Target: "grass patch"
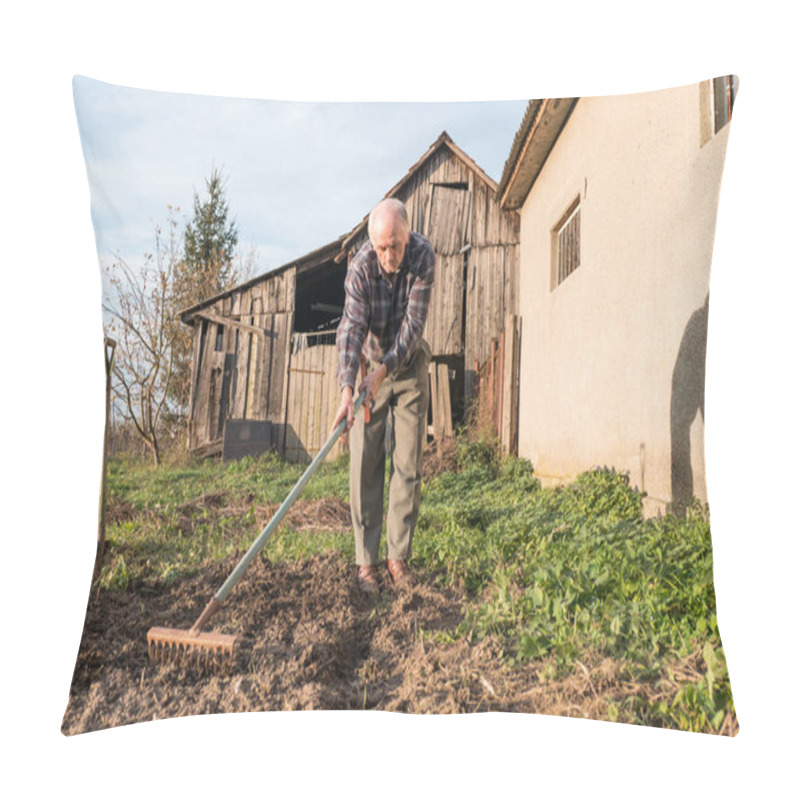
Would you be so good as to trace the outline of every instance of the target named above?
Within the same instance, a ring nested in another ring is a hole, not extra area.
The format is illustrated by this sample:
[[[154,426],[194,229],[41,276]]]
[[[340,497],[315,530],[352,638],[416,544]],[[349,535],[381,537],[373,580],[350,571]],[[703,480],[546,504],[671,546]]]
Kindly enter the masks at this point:
[[[125,589],[140,583],[181,579],[197,571],[206,560],[218,561],[248,549],[272,514],[283,501],[306,469],[302,465],[286,464],[271,453],[257,459],[249,457],[229,464],[208,460],[177,467],[155,467],[147,463],[113,460],[109,463],[108,479],[107,543],[109,555],[100,577],[101,586],[110,590]],[[312,536],[284,521],[264,550],[272,560],[305,558],[317,553],[340,549],[347,556],[353,552],[352,536],[336,531],[316,531]],[[302,501],[331,497],[346,501],[348,497],[347,460],[322,465],[302,494]]]

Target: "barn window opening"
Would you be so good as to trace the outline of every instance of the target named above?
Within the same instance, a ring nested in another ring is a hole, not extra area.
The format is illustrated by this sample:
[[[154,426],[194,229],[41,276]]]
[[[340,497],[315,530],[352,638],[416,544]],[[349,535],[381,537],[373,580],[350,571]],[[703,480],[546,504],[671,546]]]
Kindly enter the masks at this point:
[[[216,331],[215,346],[214,348],[216,352],[222,351],[224,346],[224,326],[221,324],[217,324]]]
[[[580,233],[580,203],[578,197],[572,204],[553,230],[553,260],[554,264],[552,285],[553,289],[559,285],[580,266],[581,260]]]
[[[343,313],[345,294],[344,285],[347,269],[346,263],[337,264],[331,260],[319,267],[299,273],[296,278],[294,333],[315,334],[335,329]],[[322,340],[318,341],[315,336],[314,343],[324,343]]]
[[[469,186],[468,182],[462,181],[457,182],[436,182],[432,184],[433,186],[440,187],[463,190],[468,190]]]

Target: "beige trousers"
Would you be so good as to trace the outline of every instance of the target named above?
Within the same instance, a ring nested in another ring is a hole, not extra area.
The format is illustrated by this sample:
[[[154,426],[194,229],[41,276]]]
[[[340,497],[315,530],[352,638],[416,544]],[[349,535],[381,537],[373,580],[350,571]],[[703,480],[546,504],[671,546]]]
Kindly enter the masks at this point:
[[[431,358],[430,347],[423,340],[409,364],[399,369],[381,383],[370,410],[370,422],[365,424],[365,414],[358,414],[350,431],[350,491],[351,511],[355,537],[356,563],[360,565],[377,564],[383,518],[385,463],[386,453],[391,458],[387,518],[387,555],[390,560],[407,560],[410,556],[413,536],[418,516],[421,490],[423,448],[425,443],[429,395],[428,370]],[[386,432],[391,414],[391,438],[387,441]]]

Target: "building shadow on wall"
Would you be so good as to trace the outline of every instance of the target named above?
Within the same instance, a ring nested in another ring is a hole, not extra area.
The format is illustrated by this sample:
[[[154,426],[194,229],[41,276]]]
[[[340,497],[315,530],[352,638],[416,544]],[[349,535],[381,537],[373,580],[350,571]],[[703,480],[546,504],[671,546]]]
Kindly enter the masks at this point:
[[[707,293],[703,306],[691,315],[684,331],[673,372],[671,394],[671,479],[672,511],[679,516],[684,516],[694,494],[694,477],[692,467],[690,430],[698,410],[704,423],[704,399],[709,297]]]

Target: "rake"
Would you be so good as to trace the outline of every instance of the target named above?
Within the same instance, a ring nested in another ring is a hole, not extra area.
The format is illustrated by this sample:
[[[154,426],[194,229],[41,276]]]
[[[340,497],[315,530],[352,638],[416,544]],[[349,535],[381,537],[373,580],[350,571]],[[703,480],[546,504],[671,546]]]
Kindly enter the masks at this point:
[[[169,662],[173,661],[190,662],[209,668],[225,668],[232,660],[236,636],[201,630],[221,607],[228,594],[266,543],[336,441],[344,432],[347,419],[342,419],[289,494],[220,588],[212,598],[194,624],[188,629],[153,627],[147,633],[148,652],[152,662]],[[354,409],[356,413],[365,401],[366,392],[362,391],[355,400]]]

